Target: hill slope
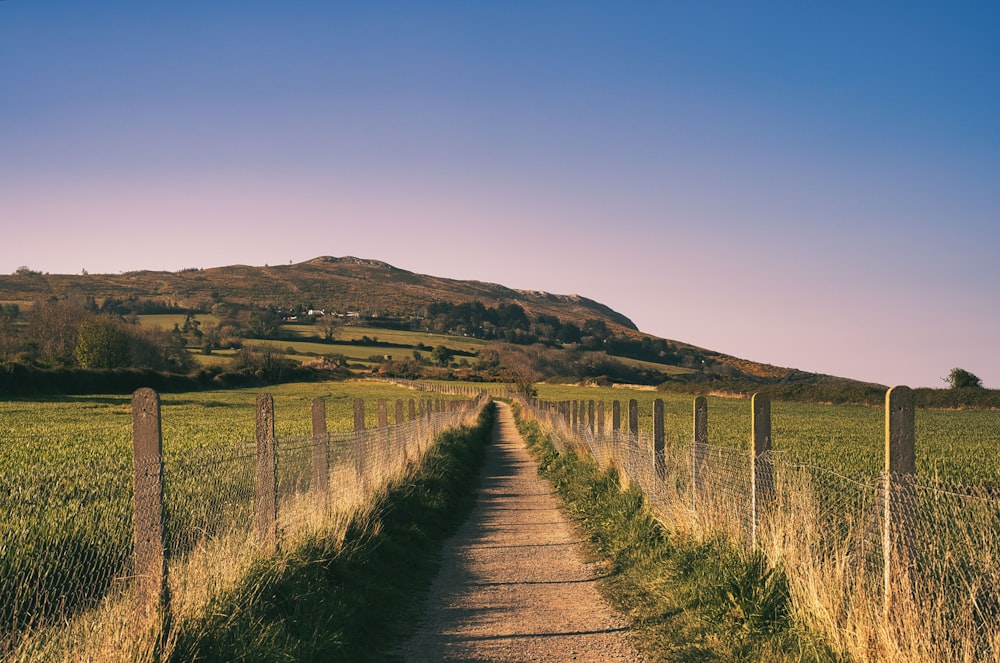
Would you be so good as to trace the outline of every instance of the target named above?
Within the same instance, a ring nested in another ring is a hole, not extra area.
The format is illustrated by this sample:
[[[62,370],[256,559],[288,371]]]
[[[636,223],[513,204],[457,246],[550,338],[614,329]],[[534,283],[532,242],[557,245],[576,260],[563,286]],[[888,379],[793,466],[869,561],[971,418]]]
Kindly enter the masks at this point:
[[[500,285],[475,281],[462,281],[413,273],[379,261],[347,257],[339,258],[323,256],[298,264],[258,267],[240,265],[175,272],[136,271],[119,274],[55,275],[35,273],[0,276],[0,301],[24,302],[51,297],[82,298],[89,296],[99,300],[109,297],[124,299],[130,296],[158,299],[177,307],[195,310],[206,310],[219,301],[243,304],[271,304],[288,307],[303,304],[311,308],[388,316],[421,316],[430,302],[460,303],[478,301],[487,306],[517,303],[531,316],[552,315],[564,320],[600,319],[617,327],[633,330],[638,329],[627,317],[598,302],[576,295],[556,295],[544,292],[515,290]]]
[[[15,274],[0,276],[0,303],[26,304],[51,298],[88,301],[95,308],[109,299],[155,306],[165,310],[213,311],[217,305],[248,307],[270,306],[285,311],[316,309],[373,320],[398,320],[415,327],[425,323],[430,304],[467,304],[478,302],[488,309],[518,305],[530,320],[548,327],[550,351],[562,349],[590,351],[601,356],[606,353],[647,372],[646,379],[719,380],[807,384],[845,383],[849,380],[766,365],[640,332],[629,318],[603,304],[581,296],[519,290],[481,281],[463,281],[413,273],[376,260],[325,256],[296,264],[257,267],[238,265],[206,269],[190,269],[177,272],[140,271],[112,274],[53,275],[22,269]],[[552,331],[552,318],[559,324],[577,326],[575,339],[568,341]],[[582,361],[580,355],[566,355],[562,364]]]

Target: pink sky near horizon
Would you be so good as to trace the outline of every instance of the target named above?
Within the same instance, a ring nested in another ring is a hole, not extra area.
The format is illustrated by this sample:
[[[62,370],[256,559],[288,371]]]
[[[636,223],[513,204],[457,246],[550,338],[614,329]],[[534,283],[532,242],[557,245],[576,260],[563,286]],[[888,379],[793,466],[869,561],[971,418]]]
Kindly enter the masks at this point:
[[[545,10],[430,1],[419,11],[398,6],[348,9],[312,2],[283,7],[254,2],[187,3],[145,8],[113,0],[105,12],[88,12],[72,2],[0,2],[0,274],[25,266],[56,274],[299,262],[322,255],[372,257],[415,272],[590,297],[630,317],[642,331],[762,362],[882,383],[938,387],[956,365],[1000,389],[1000,42],[1000,12],[987,2],[963,10],[866,8],[745,10],[736,2],[721,10],[624,8],[604,2],[554,3]]]

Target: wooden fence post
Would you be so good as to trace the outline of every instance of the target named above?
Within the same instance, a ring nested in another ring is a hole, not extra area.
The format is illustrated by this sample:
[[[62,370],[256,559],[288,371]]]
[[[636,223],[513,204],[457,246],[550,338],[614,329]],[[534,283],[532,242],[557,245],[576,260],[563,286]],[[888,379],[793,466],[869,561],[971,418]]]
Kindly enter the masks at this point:
[[[662,399],[654,399],[654,430],[653,441],[654,463],[655,476],[662,482],[665,478],[666,474],[665,453],[665,434],[664,411],[664,403]]]
[[[694,399],[694,438],[692,448],[692,499],[694,508],[697,509],[699,493],[701,489],[701,475],[702,467],[706,460],[708,440],[708,409],[706,397],[700,396]]]
[[[595,431],[595,400],[589,400],[587,406],[588,427],[588,431],[592,436]]]
[[[638,403],[637,399],[630,399],[628,406],[628,421],[629,443],[630,447],[638,448],[638,438],[639,434],[638,425]]]
[[[386,399],[378,399],[377,403],[378,415],[378,428],[386,428],[388,425],[388,407]]]
[[[605,406],[603,401],[599,401],[596,406],[596,433],[599,438],[603,439],[605,431]]]
[[[354,431],[355,431],[352,451],[355,469],[358,478],[362,485],[367,485],[366,466],[367,462],[366,453],[367,446],[365,433],[366,429],[365,412],[365,407],[364,400],[360,398],[355,398],[353,404]]]
[[[256,480],[255,489],[256,501],[256,530],[257,542],[266,555],[273,553],[277,546],[277,492],[273,397],[269,394],[258,394],[256,401]]]
[[[770,399],[765,393],[755,393],[752,398],[752,429],[750,470],[751,474],[751,545],[756,548],[760,518],[768,507],[773,495],[773,475],[771,461],[768,453],[771,448],[771,432]]]
[[[408,452],[406,438],[406,431],[402,430],[405,422],[404,403],[401,399],[396,399],[394,408],[395,420],[394,445],[401,450],[403,466],[409,464]]]
[[[892,579],[898,560],[898,553],[905,535],[901,527],[902,515],[910,483],[915,472],[915,409],[913,392],[906,386],[894,386],[886,392],[885,403],[885,472],[883,478],[883,614],[888,616],[892,603]]]
[[[323,398],[315,398],[312,403],[312,435],[313,439],[312,456],[312,466],[313,474],[312,479],[313,489],[317,503],[325,505],[329,490],[328,442],[325,402]]]
[[[614,400],[612,404],[612,433],[616,440],[619,436],[621,431],[621,404],[618,400]]]
[[[144,620],[152,618],[167,608],[169,600],[167,581],[166,552],[164,544],[162,434],[159,397],[153,389],[142,388],[135,391],[132,398],[133,441],[134,537],[134,570],[139,616]]]
[[[574,434],[578,431],[578,413],[579,403],[576,399],[571,402],[572,412],[571,429]]]
[[[416,405],[415,400],[411,398],[408,401],[408,420],[413,422],[416,418]]]

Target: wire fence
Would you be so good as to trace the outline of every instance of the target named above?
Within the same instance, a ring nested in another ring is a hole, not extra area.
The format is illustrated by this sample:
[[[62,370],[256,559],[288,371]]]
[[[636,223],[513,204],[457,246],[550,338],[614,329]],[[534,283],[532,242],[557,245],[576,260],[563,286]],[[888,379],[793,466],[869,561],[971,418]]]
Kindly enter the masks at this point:
[[[365,428],[364,401],[354,401],[356,430],[327,433],[323,399],[313,401],[313,435],[274,437],[272,400],[266,412],[257,407],[257,439],[220,442],[199,446],[162,444],[158,397],[150,390],[139,390],[133,400],[133,425],[35,436],[0,437],[5,456],[0,483],[0,660],[27,660],[74,657],[98,660],[111,651],[122,660],[140,655],[114,649],[132,641],[131,630],[160,629],[169,620],[190,617],[221,592],[232,586],[255,559],[335,527],[371,504],[374,495],[415,467],[442,431],[474,422],[487,399],[483,394],[466,401],[423,399],[376,401],[380,426]],[[93,654],[74,649],[84,640],[103,639]],[[151,451],[141,448],[146,433],[153,437]],[[30,462],[31,457],[45,454],[48,462]],[[108,618],[120,623],[108,628]]]
[[[625,485],[637,484],[660,519],[672,529],[711,535],[721,532],[748,550],[760,550],[788,575],[792,602],[800,618],[825,636],[835,649],[859,660],[944,661],[997,661],[1000,657],[1000,490],[943,481],[913,473],[887,471],[872,479],[850,477],[770,449],[769,404],[759,412],[754,404],[754,438],[745,449],[712,445],[705,418],[701,424],[695,403],[695,441],[665,445],[661,423],[640,430],[635,420],[620,424],[621,404],[612,403],[612,425],[589,413],[605,414],[604,404],[536,401],[523,404],[526,411],[549,429],[557,449],[589,453],[602,467],[616,468]],[[890,455],[912,453],[912,409],[908,431],[886,430]],[[897,439],[908,437],[910,449],[896,450]]]

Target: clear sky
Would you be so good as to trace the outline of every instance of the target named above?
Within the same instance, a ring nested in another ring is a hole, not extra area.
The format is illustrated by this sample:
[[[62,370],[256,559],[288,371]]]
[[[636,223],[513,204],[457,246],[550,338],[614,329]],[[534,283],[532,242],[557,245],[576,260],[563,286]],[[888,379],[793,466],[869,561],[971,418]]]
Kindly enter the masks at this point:
[[[764,362],[890,384],[937,387],[953,366],[966,368],[1000,389],[1000,2],[591,2],[585,1],[423,2],[237,1],[1,0],[0,16],[0,273],[24,266],[56,274],[299,262],[321,255],[373,257],[416,272],[592,297],[630,316],[643,331]]]

